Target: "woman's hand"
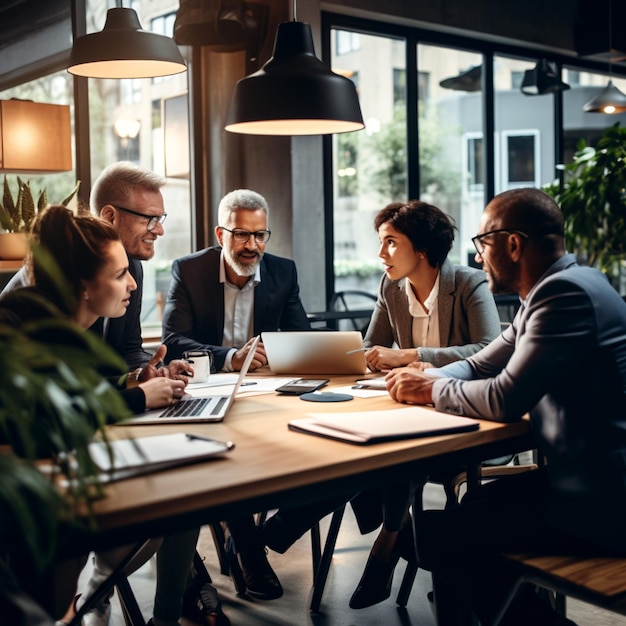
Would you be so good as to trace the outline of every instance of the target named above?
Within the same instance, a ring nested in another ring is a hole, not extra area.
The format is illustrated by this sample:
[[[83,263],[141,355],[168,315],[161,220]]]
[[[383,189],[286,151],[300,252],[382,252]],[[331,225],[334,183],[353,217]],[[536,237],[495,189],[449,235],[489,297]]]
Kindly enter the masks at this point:
[[[185,381],[181,381],[161,376],[157,376],[139,384],[139,388],[143,390],[146,400],[146,409],[154,409],[168,406],[176,402],[182,398],[185,393]]]
[[[384,372],[396,368],[408,365],[416,360],[416,351],[414,348],[404,349],[396,349],[379,346],[374,346],[364,353],[367,365],[371,371],[380,371]]]

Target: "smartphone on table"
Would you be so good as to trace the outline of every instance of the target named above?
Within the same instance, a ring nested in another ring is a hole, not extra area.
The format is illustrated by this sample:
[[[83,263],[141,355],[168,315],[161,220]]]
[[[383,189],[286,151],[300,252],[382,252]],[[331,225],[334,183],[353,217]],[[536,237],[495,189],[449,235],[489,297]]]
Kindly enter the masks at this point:
[[[278,393],[290,395],[301,395],[305,393],[309,393],[321,388],[328,384],[329,379],[310,379],[300,378],[292,380],[276,389]]]

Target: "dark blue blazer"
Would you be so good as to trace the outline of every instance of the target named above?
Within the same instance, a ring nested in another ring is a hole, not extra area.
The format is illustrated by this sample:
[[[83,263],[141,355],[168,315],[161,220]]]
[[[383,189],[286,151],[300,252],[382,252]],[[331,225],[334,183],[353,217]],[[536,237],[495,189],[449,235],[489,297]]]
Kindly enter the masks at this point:
[[[213,370],[218,371],[223,368],[226,356],[231,347],[222,347],[224,320],[224,290],[219,277],[221,247],[211,247],[174,261],[172,267],[172,278],[163,316],[163,341],[168,347],[168,359],[181,358],[184,351],[193,350],[210,350],[213,354]],[[296,267],[292,260],[265,253],[260,266],[261,282],[254,288],[254,335],[265,331],[288,330],[310,330],[310,325],[300,299]]]

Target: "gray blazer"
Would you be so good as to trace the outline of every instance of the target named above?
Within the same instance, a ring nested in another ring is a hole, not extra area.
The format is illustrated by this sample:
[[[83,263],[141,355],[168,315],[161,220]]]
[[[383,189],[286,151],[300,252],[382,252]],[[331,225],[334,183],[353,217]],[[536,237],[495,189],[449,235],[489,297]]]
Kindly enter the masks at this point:
[[[472,355],[492,341],[500,332],[500,322],[494,299],[488,288],[486,277],[483,271],[467,267],[455,266],[447,259],[441,266],[438,301],[439,327],[441,347],[437,348],[414,346],[412,340],[412,319],[405,290],[405,279],[393,282],[385,274],[381,279],[377,302],[363,343],[367,348],[376,345],[391,347],[395,342],[401,349],[419,347],[422,360],[439,367]]]

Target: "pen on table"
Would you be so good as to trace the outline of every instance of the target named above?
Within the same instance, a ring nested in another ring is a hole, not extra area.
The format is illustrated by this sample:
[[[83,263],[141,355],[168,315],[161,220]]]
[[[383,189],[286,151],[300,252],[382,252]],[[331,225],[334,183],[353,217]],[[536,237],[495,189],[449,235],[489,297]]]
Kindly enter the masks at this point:
[[[363,351],[367,351],[371,348],[362,347],[360,348],[354,349],[346,352],[345,354],[348,355]]]
[[[209,438],[196,435],[187,433],[186,438],[190,441],[196,440],[203,441],[212,442],[215,441]]]

